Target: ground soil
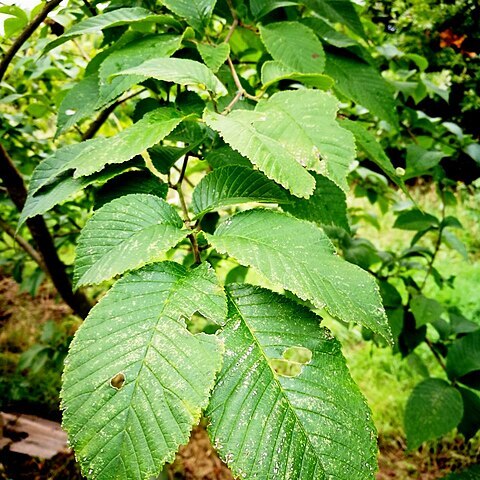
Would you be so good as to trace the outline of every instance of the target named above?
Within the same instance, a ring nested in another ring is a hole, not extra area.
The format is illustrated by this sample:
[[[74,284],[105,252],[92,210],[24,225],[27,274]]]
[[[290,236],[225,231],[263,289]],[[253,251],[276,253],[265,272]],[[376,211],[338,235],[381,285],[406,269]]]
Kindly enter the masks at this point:
[[[480,462],[480,441],[466,443],[463,439],[458,438],[430,444],[413,453],[407,453],[404,441],[400,436],[393,438],[379,437],[380,450],[378,480],[404,480],[411,479],[432,480],[441,478],[450,473]],[[69,308],[60,302],[48,285],[42,286],[35,300],[25,293],[20,293],[17,284],[11,279],[0,275],[0,347],[3,352],[20,353],[31,345],[37,339],[39,326],[48,320],[62,321],[65,316],[72,314]],[[229,480],[233,478],[228,469],[216,455],[203,428],[198,427],[193,431],[189,444],[181,447],[175,461],[168,469],[169,480]],[[42,460],[10,452],[5,449],[0,452],[0,480],[81,480],[81,476],[72,454],[59,454],[49,460]]]

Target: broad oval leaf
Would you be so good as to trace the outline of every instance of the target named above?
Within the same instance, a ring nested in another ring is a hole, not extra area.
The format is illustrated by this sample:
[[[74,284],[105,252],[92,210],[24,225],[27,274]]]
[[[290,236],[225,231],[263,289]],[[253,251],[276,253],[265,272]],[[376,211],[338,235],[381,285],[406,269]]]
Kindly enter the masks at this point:
[[[61,36],[53,41],[47,44],[44,50],[45,53],[73,38],[80,35],[99,32],[104,29],[133,23],[146,21],[175,26],[179,26],[179,23],[170,16],[166,15],[157,15],[144,8],[138,7],[120,8],[103,14],[88,18],[76,24]]]
[[[452,378],[458,378],[478,370],[480,371],[480,330],[477,330],[458,339],[449,346],[447,357],[447,371]]]
[[[300,199],[292,197],[290,203],[285,203],[281,208],[296,217],[314,222],[325,227],[339,227],[348,232],[350,231],[347,215],[346,195],[341,189],[330,180],[320,175],[315,175],[316,187],[312,196],[308,199]]]
[[[188,24],[197,30],[203,30],[208,24],[212,15],[217,0],[197,0],[193,1],[189,0],[162,0],[162,3],[173,12],[186,20]]]
[[[307,171],[307,169],[316,171],[329,178],[346,191],[348,188],[346,178],[349,167],[355,156],[355,148],[353,135],[339,126],[336,120],[338,101],[330,94],[316,90],[280,91],[267,100],[259,103],[254,111],[242,110],[237,109],[225,116],[206,111],[205,120],[210,127],[218,131],[228,144],[245,156],[269,177],[289,190],[297,197],[310,197],[315,187],[315,180]]]
[[[223,348],[216,337],[203,334],[193,335],[185,328],[184,319],[198,312],[217,323],[223,323],[226,311],[224,293],[218,285],[213,271],[204,264],[190,272],[179,264],[165,262],[145,267],[120,279],[92,310],[76,334],[65,362],[62,392],[63,424],[85,476],[90,479],[145,480],[158,475],[164,463],[172,461],[179,446],[187,442],[191,428],[198,422],[202,408],[206,407],[216,372],[220,369]]]
[[[394,127],[398,127],[398,117],[396,113],[396,108],[393,89],[374,67],[353,56],[349,56],[338,53],[327,52],[326,60],[325,73],[335,80],[335,87],[342,95],[367,108],[371,113],[388,122]]]
[[[320,318],[307,309],[282,296],[258,287],[238,286],[229,291],[229,321],[219,337],[225,340],[225,358],[223,367],[217,379],[206,414],[211,418],[209,433],[221,456],[239,478],[260,479],[309,479],[334,478],[346,480],[372,478],[376,468],[376,434],[368,406],[350,375],[339,344],[326,329],[319,326]]]
[[[199,62],[190,59],[172,58],[154,58],[146,61],[134,67],[123,70],[113,76],[126,75],[135,75],[152,78],[159,80],[176,83],[182,85],[193,85],[203,87],[219,96],[228,94],[226,88],[208,67]]]
[[[260,172],[244,166],[236,165],[238,166],[227,166],[218,168],[204,177],[195,188],[192,197],[192,203],[194,212],[197,217],[216,209],[237,204],[252,202],[267,203],[281,203],[289,201],[286,192],[274,182],[270,180]]]
[[[55,179],[54,183],[47,185],[39,190],[34,191],[30,189],[23,209],[20,216],[19,227],[24,223],[26,219],[45,213],[54,206],[61,203],[66,200],[72,195],[81,191],[90,185],[100,182],[104,182],[118,175],[127,169],[137,165],[134,159],[132,161],[122,164],[110,166],[99,172],[86,177],[72,178],[69,174],[61,175]]]
[[[282,80],[289,80],[301,83],[309,87],[324,90],[330,89],[333,85],[333,79],[332,79],[326,75],[314,73],[298,73],[281,63],[276,61],[267,61],[262,65],[261,74],[261,80],[263,84],[263,90],[267,89],[272,85]]]
[[[116,73],[126,69],[135,67],[149,59],[160,58],[168,58],[181,47],[182,36],[169,34],[159,35],[158,34],[145,37],[131,42],[119,49],[112,52],[102,63],[99,68],[100,84],[99,89],[100,97],[96,106],[97,110],[103,107],[134,85],[144,80],[143,75],[122,76],[113,78],[109,78]]]
[[[33,174],[30,184],[30,194],[34,194],[41,188],[51,183],[61,174],[69,170],[74,170],[74,178],[90,175],[99,171],[108,164],[117,164],[126,162],[163,139],[185,118],[178,112],[171,108],[161,108],[146,114],[141,120],[112,137],[107,138],[101,137],[61,148],[38,165]]]
[[[313,31],[308,27],[298,22],[277,22],[260,27],[260,34],[263,42],[268,52],[272,55],[273,59],[280,62],[295,72],[307,74],[310,73],[322,73],[325,65],[325,56],[322,44]]]
[[[105,205],[97,211],[87,223],[80,235],[76,252],[74,279],[76,286],[91,284],[96,284],[129,270],[133,269],[160,259],[162,254],[186,237],[189,231],[183,228],[183,222],[173,207],[157,196],[146,194],[131,194],[119,198]]]
[[[410,450],[418,448],[424,441],[436,438],[447,433],[459,424],[463,415],[463,403],[461,393],[445,381],[437,378],[430,378],[418,384],[414,389],[407,403],[405,413],[405,427],[407,438],[407,445]]]
[[[230,47],[228,43],[223,43],[216,45],[207,44],[201,43],[197,43],[197,48],[205,64],[215,73],[219,70],[220,67],[224,64],[228,57],[230,53]]]
[[[378,287],[373,277],[357,266],[347,262],[336,255],[334,248],[327,236],[320,228],[310,223],[276,211],[255,209],[234,215],[219,226],[213,235],[207,235],[210,243],[221,253],[227,253],[244,265],[254,267],[275,285],[291,291],[304,300],[309,300],[318,308],[325,307],[329,314],[346,322],[358,323],[383,336],[387,341],[391,342],[391,334],[385,312],[382,305]]]

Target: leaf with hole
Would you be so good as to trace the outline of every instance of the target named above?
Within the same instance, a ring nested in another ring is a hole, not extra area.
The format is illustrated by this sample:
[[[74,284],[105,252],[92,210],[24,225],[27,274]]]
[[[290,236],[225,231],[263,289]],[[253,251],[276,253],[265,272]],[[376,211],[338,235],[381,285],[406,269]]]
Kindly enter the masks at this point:
[[[387,341],[391,341],[391,333],[377,286],[373,277],[360,268],[347,262],[336,255],[335,249],[326,235],[320,228],[310,223],[276,211],[255,209],[240,213],[228,219],[217,228],[214,235],[206,235],[213,247],[222,253],[227,253],[243,265],[253,267],[275,285],[290,291],[304,300],[309,300],[318,308],[325,307],[329,314],[346,322],[354,322],[362,325],[383,336]]]
[[[224,293],[217,283],[215,273],[205,264],[193,270],[187,270],[179,264],[166,262],[149,266],[129,274],[117,282],[92,310],[75,335],[66,360],[61,394],[63,414],[63,424],[83,473],[89,479],[145,480],[159,474],[164,464],[173,461],[178,446],[187,442],[192,428],[200,419],[201,410],[206,407],[216,372],[221,368],[222,346],[216,337],[203,334],[192,335],[185,327],[185,321],[196,312],[221,325],[224,321],[226,309]]]
[[[247,167],[239,166],[228,166],[218,168],[204,177],[198,184],[195,189],[192,196],[192,203],[194,212],[197,217],[201,216],[210,211],[238,204],[251,202],[268,203],[283,203],[289,201],[286,193],[283,189],[260,172]]]
[[[174,208],[159,197],[147,194],[130,194],[116,199],[100,208],[86,224],[79,238],[76,253],[74,280],[76,286],[100,283],[124,272],[161,259],[163,254],[188,235],[189,231],[183,228],[183,222]]]
[[[320,318],[307,309],[282,296],[264,289],[244,285],[229,288],[229,312],[227,325],[219,336],[225,343],[225,360],[216,382],[206,414],[211,420],[208,430],[213,444],[238,478],[264,479],[277,479],[370,478],[376,469],[376,451],[375,430],[368,407],[358,388],[351,378],[338,342],[319,324]]]

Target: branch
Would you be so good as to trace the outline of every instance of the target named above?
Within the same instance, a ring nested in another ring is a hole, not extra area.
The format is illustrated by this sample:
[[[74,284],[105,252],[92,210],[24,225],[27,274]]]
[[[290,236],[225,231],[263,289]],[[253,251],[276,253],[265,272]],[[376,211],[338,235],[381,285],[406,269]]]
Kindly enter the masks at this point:
[[[69,276],[66,271],[66,267],[59,257],[52,237],[42,216],[38,215],[32,218],[29,218],[26,222],[35,243],[54,285],[64,301],[71,307],[73,311],[83,318],[85,318],[91,308],[90,302],[83,292],[79,291],[73,292],[71,281]],[[7,189],[9,195],[15,205],[20,212],[23,208],[27,197],[27,191],[22,177],[2,144],[0,144],[0,178]]]
[[[51,0],[45,4],[45,6],[29,24],[25,28],[22,32],[16,39],[10,48],[5,54],[0,63],[0,83],[4,77],[9,65],[17,53],[23,45],[32,35],[39,26],[46,18],[50,12],[60,4],[62,0]]]
[[[17,243],[39,266],[43,271],[48,272],[42,257],[38,252],[38,251],[33,248],[28,241],[19,235],[15,233],[15,230],[4,220],[0,217],[0,228]]]
[[[118,106],[145,91],[147,89],[142,89],[126,97],[119,99],[113,103],[108,107],[102,111],[100,113],[96,119],[91,123],[87,129],[82,135],[82,140],[87,140],[92,138],[106,121],[116,108]]]

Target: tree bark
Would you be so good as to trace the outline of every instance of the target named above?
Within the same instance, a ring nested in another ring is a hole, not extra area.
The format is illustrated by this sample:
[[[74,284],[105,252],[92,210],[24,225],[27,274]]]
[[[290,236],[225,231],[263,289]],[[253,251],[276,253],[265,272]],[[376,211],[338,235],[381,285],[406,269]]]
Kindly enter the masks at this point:
[[[79,291],[73,292],[71,280],[66,271],[66,267],[60,259],[56,250],[53,239],[42,216],[38,215],[27,220],[26,223],[31,233],[33,239],[41,256],[54,285],[64,301],[71,307],[73,311],[81,317],[85,318],[91,308],[91,304],[83,292]],[[0,176],[13,202],[19,211],[23,210],[27,196],[27,191],[21,175],[16,168],[4,147],[0,143]]]

